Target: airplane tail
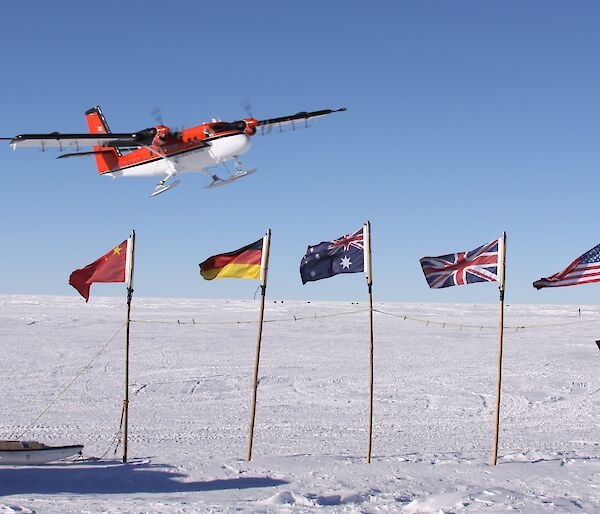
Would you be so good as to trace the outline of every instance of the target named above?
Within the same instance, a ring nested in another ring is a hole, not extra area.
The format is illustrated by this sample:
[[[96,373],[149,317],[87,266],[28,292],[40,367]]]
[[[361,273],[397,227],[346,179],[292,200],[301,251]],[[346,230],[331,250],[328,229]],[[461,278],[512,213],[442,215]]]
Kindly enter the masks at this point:
[[[119,167],[119,158],[122,154],[118,148],[113,148],[93,147],[95,154],[96,161],[99,173],[102,174],[113,171]],[[99,106],[90,109],[85,113],[89,131],[90,134],[106,134],[111,132],[109,127]]]

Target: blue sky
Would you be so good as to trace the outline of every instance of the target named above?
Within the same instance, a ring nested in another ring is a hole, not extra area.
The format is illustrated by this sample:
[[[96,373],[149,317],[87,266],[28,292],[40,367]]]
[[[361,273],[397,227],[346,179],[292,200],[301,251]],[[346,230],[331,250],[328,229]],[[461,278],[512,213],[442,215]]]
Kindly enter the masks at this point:
[[[364,301],[367,292],[363,275],[345,275],[302,286],[297,268],[307,246],[354,231],[370,219],[373,229],[374,294],[377,300],[412,302],[496,302],[498,289],[491,283],[429,291],[418,263],[419,257],[472,249],[507,232],[507,302],[512,303],[598,303],[600,285],[534,291],[532,281],[558,271],[600,241],[593,215],[600,184],[600,72],[598,66],[600,4],[592,1],[420,2],[183,2],[167,4],[75,2],[23,4],[13,2],[3,7],[3,79],[0,83],[0,136],[9,137],[24,132],[85,131],[84,110],[100,104],[113,131],[135,131],[155,124],[151,111],[160,106],[166,125],[191,126],[215,117],[231,121],[246,115],[241,105],[250,98],[256,118],[276,117],[304,110],[348,107],[348,111],[320,120],[312,129],[257,138],[242,161],[259,172],[228,187],[205,191],[206,176],[185,174],[178,189],[149,200],[155,179],[111,179],[98,176],[92,159],[55,160],[56,152],[1,149],[3,175],[0,208],[4,229],[0,293],[76,295],[67,282],[70,272],[96,259],[137,229],[136,295],[147,296],[215,298],[251,298],[257,283],[238,280],[202,281],[197,264],[212,254],[233,250],[259,238],[267,228],[273,229],[269,298]],[[101,284],[92,287],[92,295],[122,295],[123,285]]]

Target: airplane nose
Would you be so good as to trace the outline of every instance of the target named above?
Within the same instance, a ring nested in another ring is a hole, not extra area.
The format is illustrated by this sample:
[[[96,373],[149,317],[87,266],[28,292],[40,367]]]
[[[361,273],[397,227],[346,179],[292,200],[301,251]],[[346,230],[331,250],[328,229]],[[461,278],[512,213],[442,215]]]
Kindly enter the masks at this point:
[[[240,138],[238,142],[237,143],[239,146],[239,153],[235,155],[239,155],[246,152],[250,147],[251,146],[251,142],[250,137],[245,134],[242,134],[234,137],[239,138]]]
[[[238,135],[227,137],[213,141],[211,144],[210,152],[215,160],[219,162],[229,159],[235,156],[239,156],[245,153],[250,148],[251,144],[250,137],[244,134],[238,134]]]

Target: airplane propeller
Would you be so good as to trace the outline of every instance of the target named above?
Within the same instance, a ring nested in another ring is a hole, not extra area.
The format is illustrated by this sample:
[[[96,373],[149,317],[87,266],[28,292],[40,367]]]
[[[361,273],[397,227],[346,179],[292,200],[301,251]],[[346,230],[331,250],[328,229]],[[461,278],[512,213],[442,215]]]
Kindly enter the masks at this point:
[[[252,112],[252,103],[250,99],[245,99],[241,104],[242,108],[246,114],[248,118],[254,118]]]
[[[156,120],[159,125],[164,125],[164,122],[161,108],[159,107],[158,107],[153,110],[150,113],[152,117]]]

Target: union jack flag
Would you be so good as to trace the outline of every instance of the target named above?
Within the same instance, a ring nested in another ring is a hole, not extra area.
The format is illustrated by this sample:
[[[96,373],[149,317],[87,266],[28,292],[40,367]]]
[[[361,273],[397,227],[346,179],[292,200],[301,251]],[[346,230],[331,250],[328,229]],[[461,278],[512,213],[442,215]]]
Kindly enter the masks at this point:
[[[435,257],[424,257],[419,260],[430,288],[442,288],[479,282],[488,282],[499,281],[498,271],[499,251],[499,240],[495,240],[470,251],[461,252]]]
[[[558,287],[585,284],[600,281],[600,244],[599,244],[576,259],[568,266],[564,270],[549,277],[540,279],[532,284],[538,290],[545,287]]]
[[[343,249],[344,252],[348,252],[350,249],[352,247],[362,251],[364,250],[363,227],[351,235],[346,235],[339,238],[331,242],[328,247],[329,255],[334,255],[339,249]]]

